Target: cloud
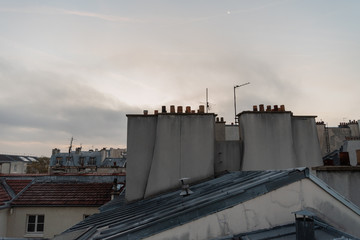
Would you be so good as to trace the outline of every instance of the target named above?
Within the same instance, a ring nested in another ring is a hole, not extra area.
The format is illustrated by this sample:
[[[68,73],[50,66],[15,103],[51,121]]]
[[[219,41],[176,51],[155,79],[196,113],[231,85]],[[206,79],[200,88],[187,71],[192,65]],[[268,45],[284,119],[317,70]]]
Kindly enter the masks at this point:
[[[108,147],[126,146],[126,113],[139,112],[138,108],[130,106],[100,92],[88,85],[81,83],[79,76],[72,76],[51,72],[28,70],[4,60],[0,60],[0,79],[2,83],[0,108],[0,137],[3,143],[1,148],[6,146],[10,149],[0,149],[4,152],[16,152],[16,147],[11,143],[16,141],[29,143],[29,146],[40,145],[46,145],[47,149],[42,148],[41,154],[48,155],[51,149],[61,142],[66,142],[72,136],[85,146]],[[29,148],[28,153],[34,152]]]
[[[27,7],[22,8],[0,8],[0,12],[17,13],[35,14],[58,15],[70,15],[82,17],[86,17],[98,19],[113,22],[143,22],[141,21],[136,19],[124,17],[113,15],[101,14],[99,13],[82,11],[65,9],[60,8],[44,7]]]

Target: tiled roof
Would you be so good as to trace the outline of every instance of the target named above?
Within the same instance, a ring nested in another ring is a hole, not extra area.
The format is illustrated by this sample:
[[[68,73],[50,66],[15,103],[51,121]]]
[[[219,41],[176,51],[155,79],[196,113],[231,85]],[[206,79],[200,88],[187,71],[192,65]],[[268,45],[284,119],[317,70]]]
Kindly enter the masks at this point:
[[[51,205],[52,206],[100,206],[111,200],[111,194],[113,183],[71,183],[67,182],[65,183],[54,182],[50,183],[34,183],[16,199],[12,203],[12,205],[17,206],[36,206],[40,205],[45,206]]]
[[[23,180],[19,179],[13,180],[14,179],[9,179],[7,180],[6,181],[6,182],[11,188],[14,192],[16,194],[17,194],[27,186],[32,180]]]
[[[76,239],[140,239],[177,226],[208,215],[234,206],[291,183],[307,177],[309,173],[307,169],[295,169],[283,171],[264,171],[242,172],[233,172],[211,180],[191,186],[190,188],[194,193],[185,197],[180,196],[180,190],[164,194],[156,197],[127,204],[120,197],[114,200],[115,204],[107,204],[101,208],[101,213],[93,215],[66,231],[63,235],[79,232],[84,234]]]
[[[3,186],[1,182],[0,183],[0,205],[4,205],[5,204],[4,202],[11,200],[11,198]]]

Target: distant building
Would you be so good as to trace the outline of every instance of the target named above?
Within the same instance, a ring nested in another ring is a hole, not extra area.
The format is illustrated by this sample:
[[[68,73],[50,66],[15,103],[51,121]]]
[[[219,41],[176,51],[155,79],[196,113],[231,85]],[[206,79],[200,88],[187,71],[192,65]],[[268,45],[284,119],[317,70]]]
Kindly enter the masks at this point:
[[[332,152],[338,150],[343,146],[345,141],[360,141],[360,134],[359,121],[351,120],[347,123],[343,122],[336,127],[329,127],[322,121],[316,123],[319,141],[320,143],[321,153],[323,157]],[[355,159],[351,162],[356,163]]]
[[[51,238],[91,215],[98,212],[98,208],[120,194],[123,189],[125,177],[123,174],[92,174],[74,175],[67,174],[59,176],[39,175],[34,176],[28,175],[21,176],[5,175],[0,175],[0,238],[4,237],[15,238]]]
[[[14,155],[0,154],[0,173],[3,174],[22,174],[26,173],[26,168],[29,163],[38,161],[36,157],[32,156]]]
[[[58,148],[53,149],[52,154],[50,160],[50,173],[87,173],[91,172],[106,173],[118,173],[125,172],[126,162],[126,149],[114,149],[112,148],[108,149],[104,148],[99,151],[96,148],[94,152],[94,150],[84,151],[79,147],[75,151],[65,152],[60,152]]]

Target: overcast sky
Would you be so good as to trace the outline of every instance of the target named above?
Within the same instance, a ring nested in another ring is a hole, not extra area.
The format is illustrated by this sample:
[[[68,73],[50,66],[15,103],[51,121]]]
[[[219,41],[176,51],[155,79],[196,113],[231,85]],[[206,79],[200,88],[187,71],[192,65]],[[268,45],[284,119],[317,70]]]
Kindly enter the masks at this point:
[[[236,84],[251,83],[236,90],[238,111],[251,110],[253,105],[263,104],[268,105],[283,104],[296,115],[316,115],[331,126],[336,126],[339,122],[359,119],[360,90],[360,1],[356,0],[244,0],[152,1],[86,0],[80,1],[0,0],[0,153],[41,155],[50,156],[52,148],[58,147],[65,152],[73,135],[75,147],[82,145],[83,149],[126,146],[126,113],[141,113],[146,108],[150,113],[164,105],[189,105],[196,108],[205,102],[205,94],[208,87],[211,110],[231,124],[234,118],[233,87]]]

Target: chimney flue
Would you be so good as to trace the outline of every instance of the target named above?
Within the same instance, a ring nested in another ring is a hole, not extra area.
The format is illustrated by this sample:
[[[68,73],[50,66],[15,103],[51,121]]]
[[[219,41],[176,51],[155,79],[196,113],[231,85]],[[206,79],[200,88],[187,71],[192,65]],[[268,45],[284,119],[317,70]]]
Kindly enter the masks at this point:
[[[256,112],[258,111],[257,106],[258,105],[253,105],[253,111]]]
[[[186,113],[191,113],[191,107],[190,106],[186,106]]]
[[[283,112],[285,112],[285,105],[281,105],[280,107],[280,111]]]
[[[167,113],[166,108],[166,106],[162,106],[162,113]]]
[[[262,104],[260,104],[259,107],[260,112],[264,112],[264,105]]]
[[[315,214],[305,209],[300,211],[294,212],[295,216],[296,232],[296,240],[315,240],[315,236],[314,221]]]
[[[182,106],[178,106],[177,109],[177,113],[183,113],[183,107]]]
[[[175,113],[175,107],[176,106],[172,105],[170,107],[170,113]]]
[[[204,113],[205,112],[205,108],[204,105],[200,105],[199,108],[199,113]]]

